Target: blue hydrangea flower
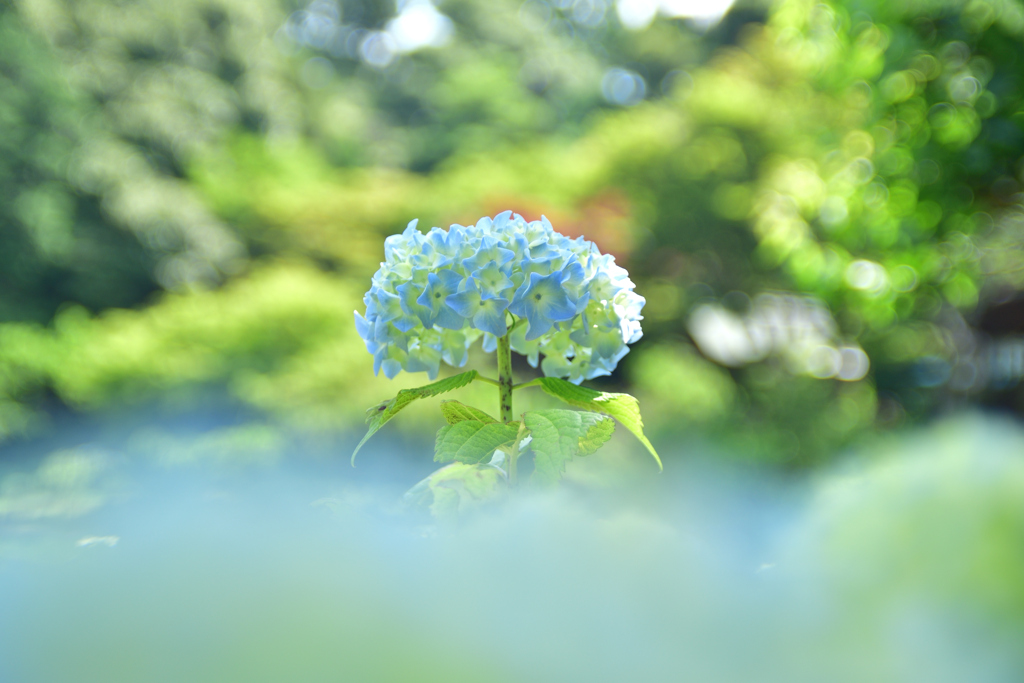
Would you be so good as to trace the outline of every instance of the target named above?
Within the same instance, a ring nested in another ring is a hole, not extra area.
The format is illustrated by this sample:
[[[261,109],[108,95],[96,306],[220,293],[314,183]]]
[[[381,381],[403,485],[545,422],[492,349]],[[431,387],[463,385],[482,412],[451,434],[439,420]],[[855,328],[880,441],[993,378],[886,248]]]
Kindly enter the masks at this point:
[[[610,374],[640,335],[644,298],[636,294],[627,272],[583,237],[571,239],[556,232],[546,218],[530,222],[508,210],[492,218],[483,216],[476,224],[420,232],[414,219],[402,233],[385,239],[385,258],[364,298],[365,314],[355,313],[356,330],[374,357],[374,371],[392,378],[400,371],[427,372],[430,378],[436,377],[442,362],[457,368],[466,365],[469,347],[482,337],[484,351],[495,351],[497,338],[509,333],[511,347],[548,376],[564,377],[574,382]]]
[[[428,274],[428,281],[421,295],[417,298],[416,303],[429,310],[429,318],[432,322],[423,321],[424,325],[434,324],[440,327],[452,330],[459,330],[464,326],[465,320],[447,303],[447,299],[458,291],[459,287],[465,280],[462,276],[449,269],[445,269],[437,272]]]
[[[536,272],[530,273],[529,281],[520,286],[508,308],[509,312],[522,318],[526,318],[529,324],[526,341],[536,339],[551,329],[555,322],[571,320],[576,314],[576,302],[570,299],[562,284],[563,277],[561,270],[542,277]]]
[[[507,331],[506,316],[505,312],[509,306],[509,300],[496,296],[490,296],[481,290],[475,277],[471,276],[463,282],[463,291],[447,296],[447,304],[459,315],[472,320],[473,326],[496,337],[504,336]]]

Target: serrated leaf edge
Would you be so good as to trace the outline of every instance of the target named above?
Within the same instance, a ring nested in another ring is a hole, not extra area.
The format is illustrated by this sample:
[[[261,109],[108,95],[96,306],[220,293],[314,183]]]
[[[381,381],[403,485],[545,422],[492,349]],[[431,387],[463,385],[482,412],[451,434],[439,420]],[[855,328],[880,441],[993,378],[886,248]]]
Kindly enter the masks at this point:
[[[354,468],[357,454],[366,442],[395,415],[415,400],[434,396],[463,387],[471,383],[479,375],[475,369],[455,375],[418,387],[400,390],[396,396],[389,400],[381,403],[367,411],[366,422],[369,426],[368,431],[356,446],[351,457],[351,464]],[[397,404],[400,398],[410,394],[418,394],[403,403],[377,425],[372,424],[374,418],[387,413]],[[452,386],[439,390],[431,390],[438,385],[444,385],[452,382]]]
[[[643,432],[643,423],[639,408],[639,401],[630,394],[622,393],[603,392],[573,384],[561,378],[543,377],[536,380],[543,391],[571,406],[586,410],[592,410],[609,416],[615,419],[634,435],[645,447],[655,460],[660,472],[664,470],[660,457]],[[627,398],[633,401],[636,407],[636,418],[639,429],[635,429],[617,416],[606,410],[602,410],[600,404],[609,402],[619,398]],[[555,387],[566,388],[569,393],[581,392],[588,392],[596,396],[588,400],[583,399],[575,400],[560,394]]]

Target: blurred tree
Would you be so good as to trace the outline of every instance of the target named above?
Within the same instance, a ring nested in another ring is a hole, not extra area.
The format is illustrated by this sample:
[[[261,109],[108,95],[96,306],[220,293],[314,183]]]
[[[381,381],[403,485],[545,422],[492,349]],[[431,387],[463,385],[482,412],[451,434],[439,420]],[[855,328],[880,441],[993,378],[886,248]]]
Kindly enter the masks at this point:
[[[972,327],[986,310],[1014,299],[1024,287],[1022,169],[1024,152],[1023,9],[1009,0],[914,2],[781,0],[766,11],[759,2],[737,6],[715,27],[670,17],[620,20],[627,3],[499,0],[290,2],[24,0],[1,14],[4,135],[0,173],[4,250],[0,254],[4,318],[47,321],[62,302],[141,310],[30,330],[34,343],[0,351],[9,403],[22,416],[28,395],[47,387],[74,404],[100,406],[124,387],[146,387],[163,374],[164,341],[153,341],[118,381],[70,381],[47,354],[67,353],[78,343],[96,367],[116,368],[104,330],[181,342],[170,304],[143,305],[155,285],[182,290],[212,287],[284,255],[299,280],[314,262],[353,293],[376,267],[383,237],[418,215],[428,225],[468,221],[511,207],[533,218],[545,212],[561,231],[586,235],[627,262],[648,299],[646,335],[621,378],[666,408],[661,426],[683,437],[702,432],[754,457],[797,464],[815,462],[870,429],[929,414],[942,405],[988,400],[993,387],[1013,406],[1024,367],[1024,323],[996,326],[1010,337],[991,341]],[[281,389],[301,386],[303,406],[350,380],[316,372],[297,347],[283,342],[260,351],[261,393],[286,403],[298,395]],[[242,335],[224,333],[217,368],[182,382],[237,382],[257,362]],[[326,309],[299,297],[290,304],[325,317],[322,329],[342,329],[348,305]],[[197,301],[237,301],[228,287],[194,295]],[[255,325],[245,333],[276,339],[270,328]],[[693,386],[675,396],[668,387],[688,382]]]
[[[2,12],[0,20],[0,218],[0,320],[21,319],[47,321],[64,302],[78,302],[94,310],[135,303],[155,288],[152,273],[154,259],[130,236],[109,225],[102,216],[97,198],[79,193],[66,181],[67,166],[77,148],[92,134],[96,123],[96,109],[66,85],[46,44],[24,27],[17,14]]]

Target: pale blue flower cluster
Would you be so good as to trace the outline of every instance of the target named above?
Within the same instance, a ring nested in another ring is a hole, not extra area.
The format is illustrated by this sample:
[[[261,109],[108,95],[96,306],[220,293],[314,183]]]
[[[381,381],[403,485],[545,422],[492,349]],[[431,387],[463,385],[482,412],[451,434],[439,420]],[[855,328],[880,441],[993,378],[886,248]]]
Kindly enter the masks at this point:
[[[472,226],[452,225],[448,231],[436,227],[423,235],[412,221],[403,233],[385,239],[385,258],[364,298],[366,315],[355,314],[356,326],[374,360],[374,370],[392,378],[402,369],[411,372],[426,371],[432,380],[437,376],[441,361],[458,368],[466,365],[469,346],[482,336],[484,351],[496,350],[497,339],[510,331],[511,347],[548,376],[564,377],[574,382],[610,374],[642,333],[640,322],[645,299],[635,293],[627,272],[588,240],[568,238],[556,232],[546,218],[530,222],[507,211],[491,219],[485,216]]]

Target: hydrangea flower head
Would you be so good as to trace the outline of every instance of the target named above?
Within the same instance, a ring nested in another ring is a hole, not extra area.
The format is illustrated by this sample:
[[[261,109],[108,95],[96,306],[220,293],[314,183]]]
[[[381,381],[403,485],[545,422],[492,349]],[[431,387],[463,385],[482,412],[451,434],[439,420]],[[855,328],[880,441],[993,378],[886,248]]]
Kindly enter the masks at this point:
[[[365,314],[355,313],[357,331],[374,357],[374,370],[392,378],[400,371],[426,371],[432,380],[438,375],[441,361],[458,368],[467,363],[469,346],[482,337],[485,351],[494,351],[497,338],[509,334],[511,347],[548,376],[567,378],[576,383],[611,373],[632,344],[642,337],[640,322],[645,299],[636,294],[626,271],[584,238],[571,239],[555,231],[546,218],[530,222],[508,210],[492,218],[484,217],[472,226],[453,225],[446,231],[435,227],[425,234],[417,230],[417,220],[411,221],[404,232],[385,239],[385,258],[364,298]]]

